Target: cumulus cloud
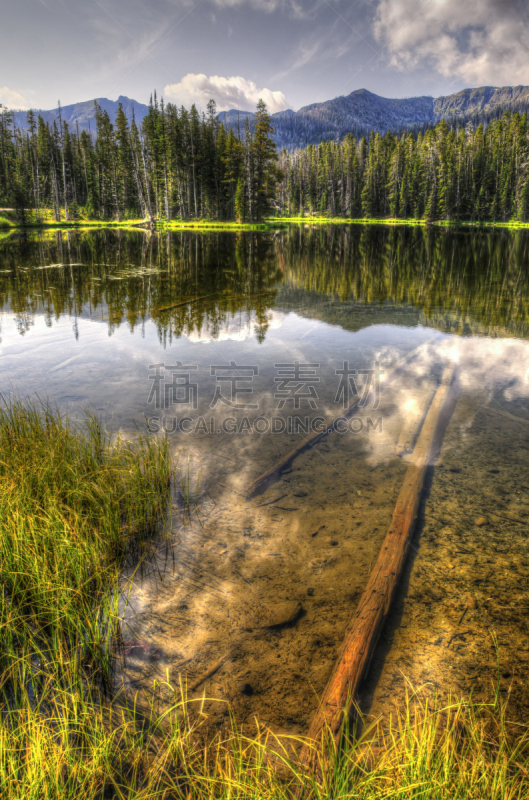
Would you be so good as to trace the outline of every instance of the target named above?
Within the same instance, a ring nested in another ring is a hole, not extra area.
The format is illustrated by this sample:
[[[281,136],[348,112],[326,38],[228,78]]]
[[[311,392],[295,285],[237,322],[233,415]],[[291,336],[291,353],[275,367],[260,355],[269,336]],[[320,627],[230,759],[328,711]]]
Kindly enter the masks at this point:
[[[13,110],[27,110],[30,106],[27,100],[19,93],[10,89],[6,86],[0,87],[0,103],[1,105]]]
[[[529,83],[528,61],[529,39],[529,7],[526,0],[408,0],[378,0],[373,28],[377,39],[385,44],[392,64],[401,70],[413,68],[423,64],[431,64],[441,75],[466,81],[471,85]]]
[[[291,108],[283,93],[265,88],[259,89],[255,83],[240,76],[224,77],[189,73],[183,77],[179,83],[166,85],[164,92],[165,98],[180,105],[188,107],[193,103],[204,109],[211,98],[215,100],[219,110],[239,109],[254,111],[259,99],[263,99],[271,113]]]

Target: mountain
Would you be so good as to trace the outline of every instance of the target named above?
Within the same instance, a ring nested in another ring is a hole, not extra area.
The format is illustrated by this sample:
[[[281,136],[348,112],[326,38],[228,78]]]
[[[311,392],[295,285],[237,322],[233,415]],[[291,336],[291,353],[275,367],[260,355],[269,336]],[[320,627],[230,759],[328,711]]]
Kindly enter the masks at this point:
[[[383,98],[364,89],[359,89],[346,96],[338,97],[332,100],[303,107],[294,115],[284,119],[284,112],[274,116],[274,121],[279,118],[281,127],[285,127],[294,140],[297,132],[305,129],[317,131],[320,138],[327,139],[343,136],[347,132],[363,133],[373,130],[386,132],[389,128],[394,129],[428,123],[432,118],[433,98],[423,97],[400,99]]]
[[[95,114],[95,100],[86,101],[65,106],[61,109],[63,121],[67,122],[71,132],[75,132],[77,127],[81,130],[90,131],[96,131]],[[148,106],[137,102],[121,95],[116,102],[105,98],[97,98],[97,102],[103,110],[108,112],[110,119],[114,122],[120,102],[129,121],[132,121],[133,113],[138,127],[148,112]],[[35,110],[35,114],[42,116],[45,122],[52,124],[54,120],[58,120],[58,109],[52,110]],[[27,130],[26,111],[15,112],[15,119],[17,126]]]
[[[448,121],[455,120],[463,123],[469,120],[485,123],[509,110],[525,111],[529,109],[529,86],[501,87],[485,87],[464,90],[448,96],[436,98],[426,96],[400,99],[384,98],[364,89],[357,90],[346,96],[338,97],[332,100],[303,107],[296,112],[284,111],[272,115],[272,122],[275,129],[274,138],[278,147],[290,150],[327,140],[342,139],[349,131],[357,137],[368,134],[373,130],[384,134],[387,130],[398,131],[434,124],[444,118]],[[244,117],[254,118],[249,112],[233,110],[218,115],[228,127],[244,126]]]
[[[526,111],[529,106],[529,87],[525,86],[507,87],[498,88],[488,86],[475,89],[466,89],[452,95],[437,98],[434,102],[433,110],[435,122],[443,118],[450,119],[461,117],[471,118],[473,116],[485,115],[486,117],[502,115],[505,110],[513,110]]]
[[[289,109],[272,115],[272,123],[275,130],[274,139],[278,147],[292,150],[322,141],[341,139],[350,131],[355,137],[368,136],[371,131],[385,133],[388,129],[397,132],[433,124],[443,119],[463,124],[467,121],[487,123],[507,110],[529,111],[529,86],[501,87],[487,87],[470,88],[451,95],[435,98],[427,96],[397,99],[381,97],[365,89],[356,90],[349,94],[324,102],[307,105],[296,112]],[[76,128],[95,131],[95,117],[94,100],[65,106],[61,114],[73,132]],[[116,102],[101,97],[97,101],[114,122],[120,101],[129,120],[134,116],[139,126],[148,111],[149,107],[121,95]],[[252,112],[233,109],[219,114],[219,118],[227,127],[243,133],[246,118],[255,119]],[[36,112],[50,123],[57,119],[57,110]],[[15,119],[18,127],[27,128],[26,112],[16,112]]]

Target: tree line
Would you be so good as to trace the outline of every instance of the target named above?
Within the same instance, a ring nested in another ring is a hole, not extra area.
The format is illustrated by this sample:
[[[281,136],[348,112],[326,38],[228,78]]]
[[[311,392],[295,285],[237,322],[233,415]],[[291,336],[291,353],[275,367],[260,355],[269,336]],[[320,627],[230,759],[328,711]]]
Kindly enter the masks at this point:
[[[529,145],[527,115],[508,112],[488,125],[468,123],[463,127],[451,126],[444,120],[426,130],[398,135],[373,133],[357,140],[350,134],[341,142],[326,142],[289,154],[284,150],[281,155],[280,165],[286,177],[280,187],[279,203],[287,216],[295,216],[307,213],[350,218],[411,218],[436,220],[499,221],[529,221]]]
[[[16,128],[14,113],[5,110],[0,113],[0,205],[14,208],[22,221],[29,209],[35,210],[37,219],[50,207],[56,219],[75,219],[82,209],[88,217],[105,220],[139,217],[151,220],[179,218],[186,219],[237,219],[259,222],[274,209],[277,181],[280,177],[275,146],[270,136],[272,128],[265,103],[260,100],[252,127],[248,121],[241,132],[227,131],[218,119],[215,102],[210,100],[206,114],[199,114],[195,106],[188,110],[158,101],[155,94],[149,105],[149,111],[139,128],[134,119],[129,122],[120,103],[115,122],[95,103],[95,137],[84,131],[73,131],[62,118],[60,104],[53,125],[47,124],[31,110],[27,114],[28,131]]]
[[[0,112],[0,205],[14,208],[22,222],[32,209],[37,219],[51,208],[56,220],[77,218],[81,214],[100,220],[138,218],[153,220],[202,219],[259,222],[270,215],[294,216],[312,214],[334,217],[488,221],[529,220],[529,134],[526,114],[508,112],[486,125],[440,123],[423,130],[398,134],[372,132],[368,138],[348,135],[341,141],[328,141],[289,153],[284,148],[278,155],[272,138],[273,128],[265,103],[260,101],[252,124],[246,116],[242,130],[227,129],[219,119],[214,101],[209,102],[206,114],[158,102],[155,94],[140,128],[126,116],[120,103],[115,122],[96,104],[96,134],[69,130],[58,107],[57,118],[51,125],[28,111],[28,131],[16,128],[12,111]]]

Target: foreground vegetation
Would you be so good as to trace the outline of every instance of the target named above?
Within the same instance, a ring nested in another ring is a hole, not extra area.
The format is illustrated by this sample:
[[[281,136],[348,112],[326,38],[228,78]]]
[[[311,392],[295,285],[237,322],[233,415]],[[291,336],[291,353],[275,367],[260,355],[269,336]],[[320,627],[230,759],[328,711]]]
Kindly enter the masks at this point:
[[[290,800],[296,797],[318,800],[401,798],[428,798],[432,800],[527,800],[529,796],[529,737],[522,731],[514,743],[507,734],[504,711],[498,699],[488,707],[459,700],[443,707],[415,698],[408,698],[402,712],[386,725],[372,725],[339,752],[330,748],[318,756],[318,777],[300,767],[295,754],[302,742],[288,737],[275,738],[269,731],[249,736],[233,723],[229,729],[207,739],[207,720],[200,716],[201,702],[183,701],[180,687],[155,686],[149,714],[141,715],[133,709],[102,704],[88,691],[43,690],[37,703],[21,692],[18,709],[5,711],[0,734],[0,793],[11,800],[34,798],[50,800],[125,800],[263,800]],[[169,705],[162,714],[157,708],[156,691],[169,692]]]

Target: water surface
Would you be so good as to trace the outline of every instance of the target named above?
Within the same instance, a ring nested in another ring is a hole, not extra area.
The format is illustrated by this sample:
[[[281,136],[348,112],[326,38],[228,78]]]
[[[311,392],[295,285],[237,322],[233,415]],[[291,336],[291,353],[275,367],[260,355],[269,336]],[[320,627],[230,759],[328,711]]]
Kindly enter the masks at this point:
[[[134,578],[125,615],[125,660],[120,674],[129,693],[149,691],[154,679],[183,680],[221,702],[208,704],[214,725],[226,721],[228,701],[241,722],[251,725],[255,715],[278,731],[305,732],[384,538],[411,454],[406,449],[446,366],[455,367],[461,393],[445,435],[438,463],[431,469],[406,577],[362,692],[364,709],[383,714],[402,701],[407,682],[487,698],[496,675],[495,640],[500,650],[500,691],[509,693],[512,715],[523,720],[529,711],[529,545],[529,312],[528,235],[524,232],[294,226],[274,233],[170,233],[103,231],[6,236],[0,243],[1,373],[3,391],[46,396],[76,416],[83,407],[97,408],[113,430],[132,435],[138,428],[168,437],[182,473],[173,493],[173,531]],[[244,487],[299,443],[306,433],[339,413],[379,372],[386,374],[412,354],[403,373],[354,415],[354,424],[300,456],[282,478],[252,500],[245,499]],[[186,515],[185,498],[191,499],[192,516]]]

